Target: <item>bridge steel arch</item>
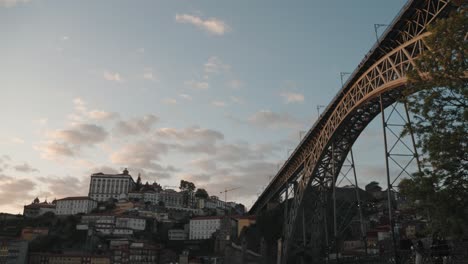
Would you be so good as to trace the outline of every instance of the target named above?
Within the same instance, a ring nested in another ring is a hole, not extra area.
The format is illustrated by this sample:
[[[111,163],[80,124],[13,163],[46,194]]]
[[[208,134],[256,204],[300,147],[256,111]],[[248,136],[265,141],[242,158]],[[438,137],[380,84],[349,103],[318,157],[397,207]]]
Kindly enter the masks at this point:
[[[291,204],[290,203],[283,236],[282,263],[287,263],[289,250],[293,239],[297,218],[301,208],[305,191],[311,186],[321,186],[327,188],[334,184],[344,161],[354,142],[366,127],[381,111],[395,102],[400,96],[407,83],[406,73],[414,67],[414,59],[427,48],[424,38],[429,34],[426,30],[428,25],[437,18],[446,16],[454,7],[450,0],[412,0],[405,5],[386,31],[353,73],[341,90],[330,103],[320,118],[308,132],[252,207],[249,213],[257,214],[266,209],[267,204],[280,194],[290,183],[295,182],[296,186]]]

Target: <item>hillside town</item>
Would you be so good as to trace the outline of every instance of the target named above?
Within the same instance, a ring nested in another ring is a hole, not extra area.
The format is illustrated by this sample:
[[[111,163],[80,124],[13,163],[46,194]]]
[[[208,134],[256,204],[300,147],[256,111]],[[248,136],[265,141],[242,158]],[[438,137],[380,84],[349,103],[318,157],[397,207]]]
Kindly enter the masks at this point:
[[[142,182],[139,174],[136,180],[126,168],[119,174],[94,173],[89,177],[89,196],[62,197],[49,201],[37,198],[25,207],[22,215],[0,214],[0,263],[29,263],[33,264],[54,263],[82,264],[131,263],[147,264],[152,263],[246,263],[268,263],[268,256],[277,255],[268,248],[268,244],[275,243],[281,231],[283,220],[282,212],[287,201],[280,201],[270,204],[269,212],[278,216],[260,215],[258,221],[255,216],[247,215],[244,205],[231,201],[222,200],[217,196],[209,196],[206,190],[196,188],[194,183],[182,180],[179,187],[163,187],[156,183]],[[383,190],[377,182],[371,182],[363,189],[348,186],[338,187],[336,193],[340,219],[347,226],[342,229],[341,256],[368,255],[378,256],[387,253],[391,247],[391,231],[388,216],[387,190]],[[404,240],[413,240],[423,236],[428,222],[424,215],[415,214],[412,205],[393,191],[391,196],[399,237]],[[356,189],[360,197],[363,219],[358,212],[358,204],[356,200]],[[312,189],[306,196],[306,204],[312,201]],[[305,215],[314,214],[314,210],[306,210]]]
[[[245,215],[245,206],[231,201],[222,200],[217,196],[211,196],[203,189],[196,189],[193,183],[182,180],[179,190],[162,187],[157,183],[142,183],[140,174],[136,181],[126,168],[121,174],[94,173],[90,177],[88,196],[70,197],[62,197],[49,201],[37,198],[24,207],[23,215],[0,214],[0,263],[32,263],[36,264],[51,263],[142,263],[202,263],[216,263],[216,258],[224,258],[229,250],[235,250],[240,252],[235,243],[244,229],[255,222],[255,217]]]

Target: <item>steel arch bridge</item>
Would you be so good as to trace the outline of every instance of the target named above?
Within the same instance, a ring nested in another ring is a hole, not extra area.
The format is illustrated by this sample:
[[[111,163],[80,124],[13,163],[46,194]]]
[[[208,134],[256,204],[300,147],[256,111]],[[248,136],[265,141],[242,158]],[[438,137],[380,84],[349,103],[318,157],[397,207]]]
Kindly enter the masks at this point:
[[[449,0],[412,0],[407,3],[363,60],[327,107],[319,119],[308,132],[254,204],[250,210],[250,214],[258,214],[267,208],[268,204],[293,185],[293,197],[287,212],[285,227],[283,231],[282,263],[287,263],[288,257],[306,189],[311,188],[315,190],[334,188],[341,168],[353,144],[361,133],[372,120],[387,107],[393,104],[401,95],[407,84],[406,73],[414,67],[414,59],[427,48],[424,38],[428,35],[427,28],[436,18],[446,17],[456,6]],[[321,198],[316,198],[318,204]]]

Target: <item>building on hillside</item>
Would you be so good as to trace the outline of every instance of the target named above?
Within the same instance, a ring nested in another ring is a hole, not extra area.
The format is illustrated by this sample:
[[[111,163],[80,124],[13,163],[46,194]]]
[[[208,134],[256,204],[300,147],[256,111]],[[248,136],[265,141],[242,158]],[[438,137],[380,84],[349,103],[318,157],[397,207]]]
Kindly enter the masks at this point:
[[[232,216],[232,217],[236,222],[236,227],[237,237],[239,237],[243,229],[246,228],[251,225],[256,223],[256,216],[252,215],[247,215],[245,216]]]
[[[111,264],[110,256],[102,255],[92,255],[88,253],[80,252],[76,252],[74,253],[65,253],[61,254],[45,253],[31,253],[29,257],[29,264]]]
[[[22,229],[21,234],[21,238],[22,240],[31,241],[38,237],[39,236],[47,236],[49,232],[49,228],[45,227],[26,227]]]
[[[106,201],[111,198],[115,199],[119,199],[120,195],[123,194],[127,196],[129,192],[134,190],[135,186],[135,182],[132,177],[129,173],[127,169],[125,169],[122,174],[110,174],[96,173],[91,175],[89,191],[89,197],[94,200],[99,201]]]
[[[146,221],[144,218],[129,216],[118,216],[103,214],[93,214],[89,215],[82,215],[81,222],[77,224],[76,228],[79,230],[91,230],[102,234],[107,236],[118,237],[125,237],[133,235],[134,231],[141,231],[145,230],[146,226]]]
[[[13,239],[5,238],[0,238],[0,263],[11,264],[27,264],[28,245],[28,241],[22,240]]]
[[[53,203],[49,203],[46,201],[42,202],[36,197],[32,203],[28,205],[25,205],[24,208],[23,215],[26,217],[30,217],[32,218],[37,217],[44,214],[48,212],[51,212],[55,214],[56,210],[56,205]]]
[[[129,216],[117,216],[115,219],[115,226],[119,228],[128,228],[134,230],[141,231],[145,230],[146,225],[146,221],[144,218]]]
[[[187,238],[188,236],[186,231],[182,229],[169,229],[168,232],[168,240],[187,240]]]
[[[112,263],[119,264],[130,264],[134,263],[143,264],[149,264],[158,263],[158,254],[161,249],[161,246],[157,244],[151,244],[146,242],[142,242],[136,241],[135,242],[129,241],[123,241],[119,243],[111,243],[110,249],[111,253]]]
[[[202,217],[197,217],[193,218],[190,220],[189,229],[189,239],[192,240],[209,239],[216,231],[220,229],[222,217],[216,216],[206,216]]]
[[[97,201],[94,200],[86,196],[82,196],[80,197],[67,197],[56,201],[56,214],[59,215],[73,215],[81,213],[85,213],[85,214],[89,213],[94,209],[97,207]]]
[[[164,189],[166,190],[162,190],[159,194],[159,200],[163,202],[165,206],[176,207],[183,207],[184,205],[183,199],[184,201],[183,193],[177,192],[175,190],[171,189]]]
[[[128,197],[131,201],[133,198],[133,200],[137,199],[140,201],[147,202],[151,202],[151,204],[155,204],[156,205],[159,203],[160,199],[160,193],[153,190],[148,190],[144,191],[133,191],[128,193]]]

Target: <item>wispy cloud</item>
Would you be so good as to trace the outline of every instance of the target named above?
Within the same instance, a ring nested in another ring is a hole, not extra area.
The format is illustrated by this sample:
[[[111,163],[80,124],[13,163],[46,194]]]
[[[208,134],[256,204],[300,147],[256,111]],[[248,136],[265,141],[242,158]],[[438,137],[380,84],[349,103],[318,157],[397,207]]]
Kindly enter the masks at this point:
[[[233,79],[235,80],[231,80],[228,82],[227,83],[228,86],[233,89],[239,89],[243,87],[244,85],[244,84],[241,80]]]
[[[103,74],[103,78],[106,80],[110,81],[121,82],[124,80],[120,74],[116,72],[106,71]]]
[[[288,104],[291,103],[300,103],[304,102],[305,97],[304,96],[304,95],[300,93],[290,92],[284,92],[279,95],[284,98],[284,102]]]
[[[231,29],[228,26],[225,22],[221,20],[216,18],[212,18],[204,19],[200,17],[188,14],[176,14],[175,18],[176,22],[181,23],[186,23],[191,24],[212,34],[217,35],[223,35]]]
[[[214,74],[223,72],[227,72],[231,69],[230,65],[226,64],[221,61],[221,59],[216,56],[210,56],[208,60],[204,65],[204,68],[205,74]]]
[[[186,94],[179,94],[180,97],[186,100],[191,101],[192,101],[192,97],[190,95]]]
[[[26,3],[31,1],[29,0],[0,0],[0,6],[8,7],[12,7],[20,3]]]
[[[143,73],[142,75],[143,79],[151,81],[155,81],[155,82],[159,81],[159,80],[155,74],[154,73],[152,68],[145,68]]]
[[[185,85],[193,89],[201,90],[205,90],[209,88],[210,87],[209,83],[204,81],[200,81],[190,80],[185,82]]]
[[[177,100],[173,98],[165,98],[163,101],[164,104],[174,105],[177,104]]]
[[[254,125],[262,127],[275,128],[297,128],[301,127],[300,121],[290,115],[286,113],[279,113],[273,112],[269,110],[262,110],[255,113],[248,118],[248,122]]]
[[[214,106],[219,107],[223,107],[227,106],[226,102],[222,101],[214,100],[216,101],[212,101],[211,104]]]

